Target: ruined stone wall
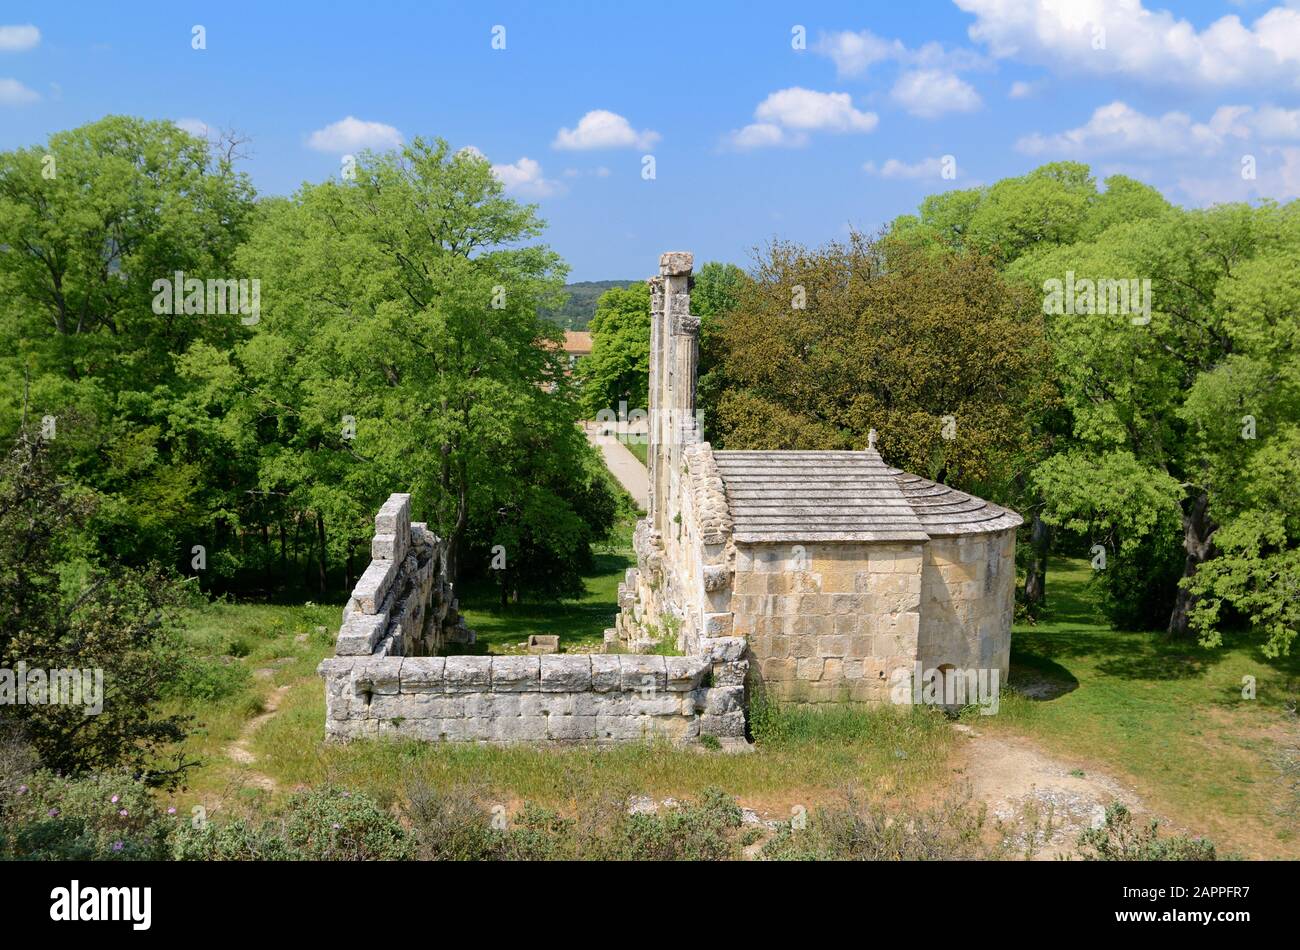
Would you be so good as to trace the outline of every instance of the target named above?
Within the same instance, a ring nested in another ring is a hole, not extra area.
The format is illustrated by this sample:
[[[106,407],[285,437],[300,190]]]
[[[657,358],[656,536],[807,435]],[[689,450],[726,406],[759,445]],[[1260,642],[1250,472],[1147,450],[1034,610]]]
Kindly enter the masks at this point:
[[[689,282],[693,259],[689,253],[671,252],[661,256],[659,276],[652,278],[651,316],[652,330],[649,468],[651,479],[650,512],[638,525],[633,539],[638,566],[629,571],[619,591],[620,612],[610,643],[620,649],[647,649],[667,634],[674,636],[677,648],[690,654],[699,651],[700,640],[731,635],[729,601],[731,524],[723,484],[709,444],[701,440],[695,413],[695,376],[698,351],[698,319],[690,314]]]
[[[849,701],[888,702],[890,673],[897,667],[912,669],[917,653],[922,583],[922,545],[918,543],[737,544],[732,604],[734,632],[748,639],[762,686],[775,699],[807,703]]]
[[[699,638],[691,656],[626,655],[430,656],[451,641],[472,642],[474,637],[461,620],[442,571],[442,546],[423,524],[409,522],[409,495],[392,495],[377,515],[372,563],[357,584],[346,608],[334,655],[317,668],[325,681],[327,738],[341,740],[388,735],[434,741],[518,742],[537,741],[609,743],[659,737],[673,741],[690,741],[705,736],[744,741],[745,641],[728,637]]]
[[[660,738],[683,742],[704,735],[743,736],[742,688],[737,685],[709,685],[714,664],[712,657],[579,655],[332,658],[321,663],[326,682],[326,735],[335,740],[389,735],[420,740],[501,743],[546,741],[609,743]]]
[[[935,537],[926,545],[922,575],[919,659],[925,669],[937,669],[948,663],[960,669],[999,669],[1004,683],[1008,669],[1015,592],[1014,527],[996,533]]]
[[[445,574],[444,546],[425,524],[410,522],[410,495],[393,493],[377,513],[371,551],[373,559],[356,584],[343,613],[343,621],[335,646],[339,656],[392,656],[427,655],[439,651],[449,640],[472,641],[472,636],[461,620]]]

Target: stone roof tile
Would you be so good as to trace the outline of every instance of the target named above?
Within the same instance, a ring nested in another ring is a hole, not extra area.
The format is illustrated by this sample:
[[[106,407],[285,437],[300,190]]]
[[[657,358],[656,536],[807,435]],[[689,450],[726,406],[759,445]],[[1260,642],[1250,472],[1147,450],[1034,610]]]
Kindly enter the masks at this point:
[[[888,466],[874,449],[863,451],[718,451],[713,453],[725,486],[736,542],[835,541],[853,542],[924,541],[931,537],[997,531],[1023,523],[1019,515],[971,495]]]

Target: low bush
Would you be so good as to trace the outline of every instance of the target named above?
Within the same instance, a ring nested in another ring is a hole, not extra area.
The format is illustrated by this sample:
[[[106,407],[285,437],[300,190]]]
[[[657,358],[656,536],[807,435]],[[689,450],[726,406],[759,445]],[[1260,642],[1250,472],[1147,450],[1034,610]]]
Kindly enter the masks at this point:
[[[784,822],[761,850],[760,855],[765,860],[860,860],[869,861],[994,859],[1006,856],[1007,851],[1004,839],[989,844],[984,808],[972,808],[967,799],[950,799],[934,809],[911,811],[889,810],[863,803],[851,795],[842,806],[817,808],[813,813]]]
[[[168,857],[168,838],[177,823],[175,816],[161,813],[150,790],[125,771],[110,771],[73,779],[38,770],[6,792],[0,811],[4,832],[0,850],[4,857],[37,860],[106,860],[163,859]]]
[[[1216,847],[1207,839],[1182,836],[1160,837],[1159,822],[1153,819],[1144,824],[1138,824],[1129,810],[1122,803],[1114,803],[1106,809],[1104,824],[1099,828],[1085,830],[1080,834],[1077,844],[1078,855],[1086,860],[1115,861],[1216,861]]]

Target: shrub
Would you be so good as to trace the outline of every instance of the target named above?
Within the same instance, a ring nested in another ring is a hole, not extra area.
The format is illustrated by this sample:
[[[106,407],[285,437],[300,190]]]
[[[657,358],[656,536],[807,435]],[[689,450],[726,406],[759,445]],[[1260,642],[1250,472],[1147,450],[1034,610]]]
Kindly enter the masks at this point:
[[[413,856],[422,860],[490,860],[500,858],[504,845],[504,833],[492,824],[493,816],[483,805],[480,799],[466,789],[458,787],[443,791],[422,782],[411,791],[406,812],[411,828]]]
[[[159,860],[168,856],[168,837],[178,821],[161,813],[148,788],[124,770],[89,774],[76,778],[63,777],[43,770],[34,773],[7,793],[2,808],[5,857],[33,860]]]
[[[851,794],[844,806],[819,808],[806,819],[806,827],[797,827],[795,818],[781,825],[776,834],[761,850],[760,855],[767,860],[865,860],[869,861],[994,859],[1003,856],[1004,843],[988,844],[985,840],[985,813],[983,807],[972,809],[967,799],[950,799],[932,810],[891,812],[859,802]]]
[[[415,857],[433,860],[514,860],[537,861],[576,860],[720,860],[738,857],[737,830],[741,824],[741,811],[732,798],[717,790],[707,790],[699,801],[666,806],[654,812],[629,813],[628,797],[607,792],[580,797],[581,804],[572,818],[530,802],[507,822],[503,813],[490,810],[475,791],[463,788],[440,790],[420,784],[410,793],[406,816],[410,823]]]
[[[182,860],[273,860],[346,861],[399,860],[409,856],[409,841],[399,822],[369,796],[328,785],[293,795],[281,811],[259,822],[241,818],[212,820],[180,829],[173,847],[173,856]]]
[[[233,695],[246,687],[251,679],[249,668],[241,664],[189,653],[185,655],[178,670],[176,679],[166,692],[168,696],[202,702],[212,702]]]
[[[1159,822],[1153,819],[1144,825],[1137,825],[1127,807],[1117,802],[1106,808],[1104,825],[1099,828],[1086,830],[1080,834],[1077,844],[1077,852],[1084,860],[1116,861],[1216,861],[1216,847],[1208,839],[1177,836],[1162,838],[1159,834]]]

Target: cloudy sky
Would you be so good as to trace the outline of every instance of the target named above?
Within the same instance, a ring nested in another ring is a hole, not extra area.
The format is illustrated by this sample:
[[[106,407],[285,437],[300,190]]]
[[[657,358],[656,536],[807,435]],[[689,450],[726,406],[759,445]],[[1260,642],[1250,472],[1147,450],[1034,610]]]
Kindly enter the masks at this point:
[[[339,172],[341,156],[426,135],[482,151],[513,195],[538,203],[550,225],[548,240],[571,263],[573,279],[640,278],[654,271],[659,252],[673,248],[746,264],[752,246],[777,236],[818,244],[855,228],[873,230],[935,191],[990,182],[1060,158],[1088,162],[1099,177],[1119,172],[1147,181],[1184,205],[1300,196],[1300,0],[1158,3],[1147,0],[913,0],[909,2],[693,2],[407,3],[143,3],[85,6],[7,1],[0,9],[0,149],[40,143],[47,134],[116,112],[171,119],[194,131],[235,127],[252,138],[247,168],[262,192],[282,194]]]

